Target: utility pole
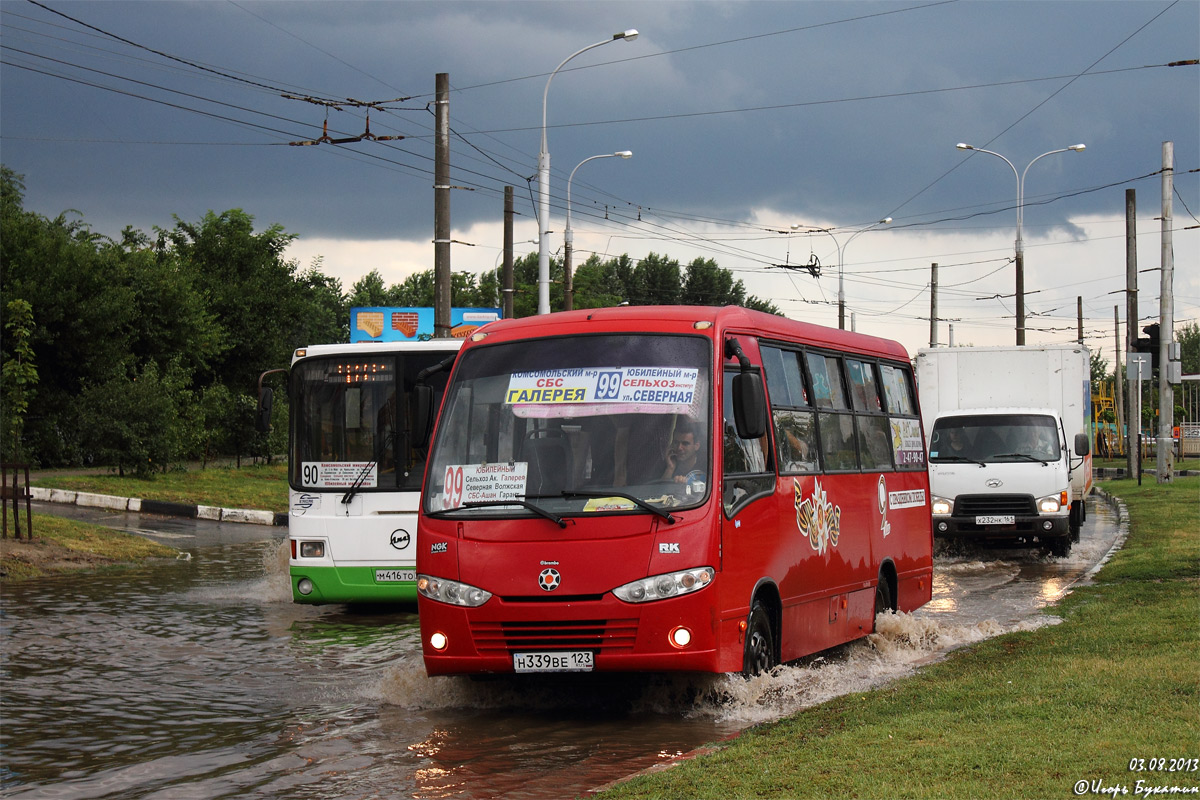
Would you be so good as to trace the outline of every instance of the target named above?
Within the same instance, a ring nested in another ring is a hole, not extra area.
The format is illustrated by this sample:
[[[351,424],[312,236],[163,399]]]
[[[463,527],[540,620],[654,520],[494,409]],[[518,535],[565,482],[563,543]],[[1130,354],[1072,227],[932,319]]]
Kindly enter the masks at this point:
[[[1161,255],[1159,373],[1159,425],[1156,451],[1157,482],[1161,484],[1173,481],[1173,415],[1174,407],[1173,388],[1170,382],[1169,354],[1174,340],[1173,325],[1173,171],[1174,167],[1173,142],[1165,141],[1162,146],[1163,169],[1162,174]]]
[[[1083,311],[1082,296],[1077,296],[1077,340],[1080,344],[1084,344],[1083,317]]]
[[[1126,353],[1131,353],[1135,350],[1139,323],[1138,304],[1136,230],[1136,197],[1134,189],[1127,189],[1125,194],[1126,202],[1126,262],[1127,266],[1126,313]],[[1134,476],[1140,461],[1139,447],[1140,443],[1141,420],[1138,415],[1140,391],[1140,381],[1132,380],[1128,383],[1129,395],[1127,405],[1128,421],[1127,472],[1130,477]]]
[[[448,73],[436,73],[435,124],[434,242],[435,246],[434,259],[435,286],[434,309],[434,338],[451,338],[450,310],[451,306],[450,202],[449,163],[449,86]]]
[[[1123,377],[1121,368],[1122,358],[1122,346],[1120,334],[1119,306],[1114,305],[1114,341],[1116,356],[1114,391],[1117,417],[1117,438],[1121,440],[1122,434],[1121,427],[1125,420],[1122,383]]]
[[[930,348],[937,347],[937,311],[938,289],[938,265],[935,261],[931,266],[931,300],[930,323]]]
[[[513,233],[514,203],[513,186],[506,184],[504,192],[504,256],[502,287],[502,315],[504,319],[513,319]]]

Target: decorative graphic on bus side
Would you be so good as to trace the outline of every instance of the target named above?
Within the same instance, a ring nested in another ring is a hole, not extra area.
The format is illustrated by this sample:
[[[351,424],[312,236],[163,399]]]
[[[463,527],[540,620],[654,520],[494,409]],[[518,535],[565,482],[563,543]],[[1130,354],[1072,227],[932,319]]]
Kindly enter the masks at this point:
[[[796,511],[796,520],[799,531],[807,537],[813,550],[823,554],[828,547],[836,547],[840,536],[840,506],[835,506],[829,502],[819,480],[815,480],[812,496],[804,499],[802,485],[798,479],[794,479],[794,503]]]
[[[882,536],[885,538],[891,534],[891,525],[887,519],[887,512],[889,504],[888,492],[884,475],[881,474],[878,479],[877,490],[878,508],[881,518],[881,524],[880,528]]]

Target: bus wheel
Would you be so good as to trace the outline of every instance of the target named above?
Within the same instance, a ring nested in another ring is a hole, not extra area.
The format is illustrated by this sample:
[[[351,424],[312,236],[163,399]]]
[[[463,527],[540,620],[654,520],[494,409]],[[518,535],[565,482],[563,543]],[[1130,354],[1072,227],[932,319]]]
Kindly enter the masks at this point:
[[[776,665],[774,639],[769,616],[764,606],[756,600],[750,613],[746,632],[743,665],[743,675],[749,677],[770,671]]]
[[[876,618],[881,614],[893,610],[891,591],[891,587],[889,581],[881,574],[878,580],[875,593],[875,616]],[[876,620],[876,629],[878,624]]]

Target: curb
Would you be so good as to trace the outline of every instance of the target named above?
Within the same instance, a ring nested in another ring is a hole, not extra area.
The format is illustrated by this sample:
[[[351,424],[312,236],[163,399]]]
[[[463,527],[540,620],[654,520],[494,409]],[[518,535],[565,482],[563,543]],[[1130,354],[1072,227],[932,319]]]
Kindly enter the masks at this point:
[[[1107,479],[1118,479],[1127,477],[1127,468],[1123,467],[1098,467],[1093,470],[1095,478],[1100,480]],[[1192,477],[1200,475],[1200,471],[1194,470],[1175,470],[1173,473],[1174,477]],[[1157,467],[1142,468],[1143,475],[1157,476]]]
[[[226,508],[135,498],[130,498],[40,487],[30,487],[31,499],[36,501],[71,504],[110,510],[204,519],[216,521],[279,526],[288,526],[288,514],[258,510]]]

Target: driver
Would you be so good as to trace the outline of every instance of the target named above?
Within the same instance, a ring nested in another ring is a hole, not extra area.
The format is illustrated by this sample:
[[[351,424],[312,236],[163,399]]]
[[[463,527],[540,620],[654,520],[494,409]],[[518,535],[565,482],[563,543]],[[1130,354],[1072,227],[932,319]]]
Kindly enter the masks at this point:
[[[697,437],[694,424],[687,420],[680,420],[675,427],[670,444],[664,456],[664,468],[660,476],[664,480],[671,480],[677,483],[685,483],[687,474],[696,469],[700,450],[700,444]]]

